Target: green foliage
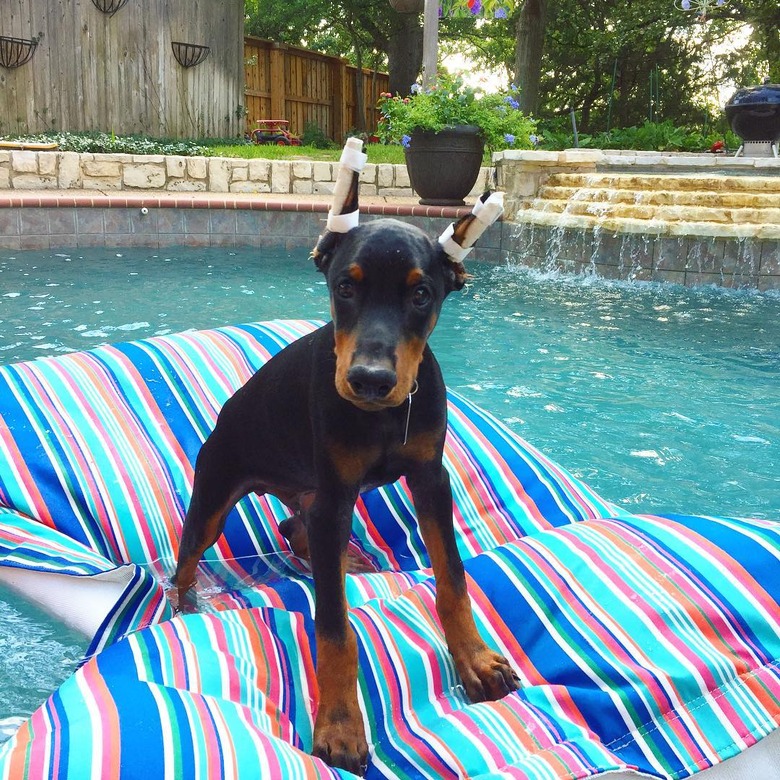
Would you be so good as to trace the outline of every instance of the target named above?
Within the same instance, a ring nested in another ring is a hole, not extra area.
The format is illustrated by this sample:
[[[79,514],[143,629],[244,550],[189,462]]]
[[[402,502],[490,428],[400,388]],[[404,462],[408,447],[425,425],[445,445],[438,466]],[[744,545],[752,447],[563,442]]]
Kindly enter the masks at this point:
[[[457,125],[474,125],[480,128],[487,146],[493,151],[509,148],[531,148],[533,144],[530,137],[535,131],[535,123],[518,109],[515,91],[485,93],[466,86],[460,78],[441,77],[434,87],[428,90],[419,89],[408,97],[394,96],[384,92],[378,106],[382,115],[379,127],[379,136],[386,142],[399,141],[407,145],[412,132],[417,129],[438,132],[448,126]]]
[[[307,48],[345,58],[355,65],[360,58],[361,66],[386,69],[386,52],[383,48],[389,36],[395,14],[386,0],[245,0],[245,30],[246,34]]]
[[[49,132],[40,134],[23,136],[7,136],[4,140],[31,142],[57,143],[60,151],[72,151],[84,153],[119,153],[153,155],[160,154],[186,156],[197,156],[206,154],[206,149],[192,141],[157,139],[138,136],[117,136],[113,133],[82,133]]]
[[[302,145],[309,146],[320,149],[325,149],[332,148],[336,146],[327,136],[323,130],[315,122],[309,122],[305,124],[304,131],[301,137]]]
[[[614,128],[608,132],[601,132],[593,134],[579,134],[579,146],[585,148],[608,149],[622,149],[667,152],[706,152],[718,141],[724,141],[727,148],[736,149],[740,141],[733,133],[695,127],[677,125],[670,120],[658,123],[645,122],[641,125],[623,128]],[[557,149],[572,148],[574,144],[573,132],[561,121],[542,123],[540,130],[540,146],[545,149]]]
[[[303,145],[298,147],[269,145],[241,144],[231,143],[224,139],[221,143],[208,148],[207,152],[208,156],[229,157],[236,157],[248,159],[291,160],[305,160],[337,162],[341,154],[341,148],[332,145],[328,148],[321,148]],[[369,162],[374,163],[404,164],[405,160],[402,147],[395,145],[391,146],[382,144],[369,144],[365,149],[368,155]]]
[[[671,0],[644,0],[640,3],[612,0],[590,3],[579,0],[547,0],[544,53],[541,62],[541,103],[535,118],[548,120],[576,108],[583,132],[594,133],[614,127],[640,126],[647,118],[672,119],[676,124],[693,125],[715,117],[722,110],[719,88],[729,80],[741,85],[757,83],[766,76],[780,82],[780,4],[775,0],[730,0],[722,6],[712,5],[707,21],[702,23],[696,13],[683,11]],[[354,60],[359,48],[365,66],[386,68],[389,37],[399,17],[385,0],[246,0],[247,32],[293,44],[306,46]],[[439,36],[443,49],[455,49],[480,66],[512,73],[514,68],[517,19],[521,2],[507,4],[516,8],[503,19],[484,14],[477,21],[471,13],[439,19]],[[730,40],[726,36],[738,29],[747,32],[742,39]],[[502,5],[501,0],[482,1],[482,9]],[[457,0],[458,6],[468,6],[467,0]]]
[[[486,17],[505,18],[516,3],[511,0],[440,0],[441,16],[462,18],[475,17]]]
[[[728,80],[740,85],[759,83],[767,75],[780,82],[780,4],[775,0],[730,0],[723,6],[712,5],[707,21],[702,23],[694,10],[686,12],[670,0],[644,0],[640,3],[627,3],[622,0],[604,0],[596,4],[578,0],[547,0],[544,52],[541,62],[541,103],[534,117],[546,121],[576,109],[580,126],[588,134],[614,127],[640,126],[647,119],[673,119],[677,124],[695,125],[718,118],[723,107],[719,91]],[[514,71],[517,13],[506,19],[483,19],[477,26],[473,19],[443,19],[439,33],[444,46],[454,48],[487,68]],[[726,37],[736,31],[753,31],[736,40]]]

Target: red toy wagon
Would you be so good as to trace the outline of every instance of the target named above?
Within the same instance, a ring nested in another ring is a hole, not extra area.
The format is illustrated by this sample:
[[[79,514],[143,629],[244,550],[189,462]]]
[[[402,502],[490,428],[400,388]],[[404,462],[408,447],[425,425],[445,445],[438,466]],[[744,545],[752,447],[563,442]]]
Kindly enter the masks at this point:
[[[301,142],[299,138],[291,134],[288,130],[289,120],[268,119],[266,120],[256,120],[258,128],[251,132],[252,141],[257,144],[269,144],[287,146],[291,145],[296,146],[300,146]]]

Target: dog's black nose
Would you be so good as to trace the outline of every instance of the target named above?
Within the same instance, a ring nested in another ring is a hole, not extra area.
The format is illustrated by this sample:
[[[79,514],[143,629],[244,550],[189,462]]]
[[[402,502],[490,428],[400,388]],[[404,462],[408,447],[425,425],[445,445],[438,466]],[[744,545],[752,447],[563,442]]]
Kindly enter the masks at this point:
[[[347,379],[354,393],[365,400],[379,400],[387,396],[394,387],[397,381],[396,373],[391,369],[387,368],[358,365],[349,369]]]

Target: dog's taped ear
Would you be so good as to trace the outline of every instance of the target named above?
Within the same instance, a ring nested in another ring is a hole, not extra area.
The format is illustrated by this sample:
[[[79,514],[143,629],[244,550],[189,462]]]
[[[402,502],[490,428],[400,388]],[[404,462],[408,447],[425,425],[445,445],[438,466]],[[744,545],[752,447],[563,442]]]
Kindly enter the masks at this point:
[[[463,261],[483,232],[500,217],[504,210],[502,192],[485,192],[475,205],[471,213],[463,217],[456,223],[451,223],[439,238],[439,243],[443,249],[454,274],[454,289],[458,290],[463,287],[468,277]]]
[[[357,226],[359,219],[359,207],[358,202],[360,173],[365,165],[368,156],[362,152],[363,141],[357,138],[348,138],[340,159],[340,164],[334,189],[332,206],[328,214],[325,232],[320,236],[311,256],[318,270],[326,272],[329,261],[342,236]]]

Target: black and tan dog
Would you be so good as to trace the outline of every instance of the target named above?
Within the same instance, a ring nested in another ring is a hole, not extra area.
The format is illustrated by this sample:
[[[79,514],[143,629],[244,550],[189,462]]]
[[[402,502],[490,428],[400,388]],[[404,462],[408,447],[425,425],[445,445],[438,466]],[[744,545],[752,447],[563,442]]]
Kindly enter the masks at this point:
[[[239,499],[251,491],[274,494],[296,513],[280,527],[295,553],[310,559],[316,594],[317,681],[320,695],[314,733],[313,753],[334,766],[363,774],[369,751],[357,697],[357,644],[348,622],[344,585],[353,508],[361,489],[393,482],[405,474],[435,576],[437,610],[458,672],[472,702],[499,698],[518,687],[517,678],[506,659],[490,649],[477,633],[454,533],[451,485],[442,461],[446,424],[446,395],[440,369],[427,343],[447,294],[463,286],[465,275],[462,263],[420,230],[388,218],[352,228],[357,212],[357,172],[348,173],[342,204],[314,252],[316,265],[326,275],[334,321],[285,348],[264,366],[225,405],[197,459],[192,500],[185,520],[176,575],[180,604],[184,604],[202,554],[221,534],[227,513]],[[458,254],[476,218],[469,214],[439,240]]]

